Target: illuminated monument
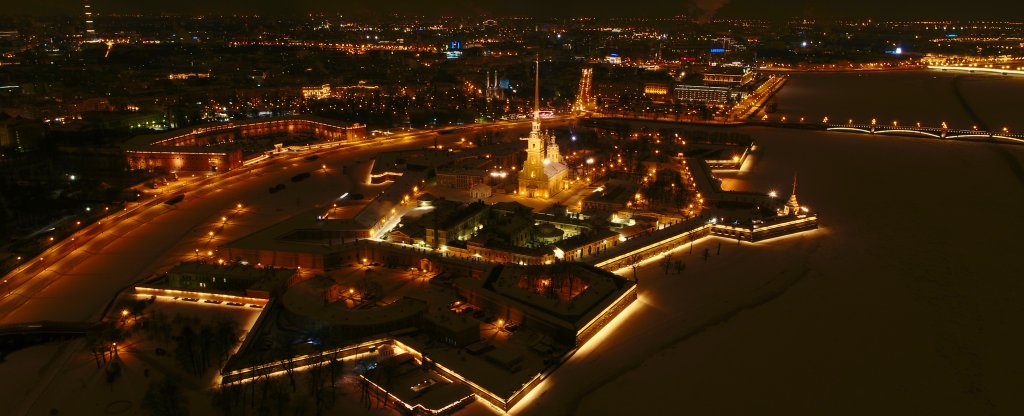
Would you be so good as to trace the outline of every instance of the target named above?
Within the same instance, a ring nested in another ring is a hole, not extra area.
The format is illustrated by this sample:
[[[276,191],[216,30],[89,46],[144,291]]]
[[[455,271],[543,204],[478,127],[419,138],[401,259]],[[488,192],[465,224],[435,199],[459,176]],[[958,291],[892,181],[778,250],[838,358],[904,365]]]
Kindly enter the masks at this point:
[[[539,101],[539,59],[536,63],[535,88],[535,103],[532,129],[528,136],[522,140],[528,141],[527,151],[527,158],[518,176],[518,195],[533,198],[549,198],[562,190],[568,170],[560,155],[558,146],[552,136],[541,132]]]
[[[793,184],[791,196],[783,208],[781,214],[784,216],[796,216],[800,214],[801,207],[798,201],[797,202],[796,189],[797,185],[796,174],[794,174]]]

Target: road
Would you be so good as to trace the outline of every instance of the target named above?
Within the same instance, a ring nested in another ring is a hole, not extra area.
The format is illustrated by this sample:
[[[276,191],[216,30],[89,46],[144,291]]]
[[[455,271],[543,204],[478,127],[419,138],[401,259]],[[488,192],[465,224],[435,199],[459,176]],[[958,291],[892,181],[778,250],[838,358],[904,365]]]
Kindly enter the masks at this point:
[[[352,185],[342,172],[342,166],[371,158],[374,154],[384,151],[422,148],[433,144],[434,137],[444,146],[458,140],[462,132],[476,132],[487,128],[504,129],[525,127],[530,121],[460,127],[453,134],[439,135],[433,130],[396,134],[384,139],[374,139],[320,151],[287,153],[257,164],[208,178],[182,178],[182,185],[172,185],[161,194],[110,217],[60,244],[41,256],[40,265],[30,265],[0,281],[0,324],[40,321],[85,321],[97,319],[114,294],[137,281],[187,259],[216,257],[216,247],[314,207],[319,207],[351,189]],[[181,191],[187,195],[182,202],[172,206],[161,203]],[[313,172],[309,179],[296,183],[290,182],[290,177],[303,172]],[[288,186],[284,191],[272,194],[266,190],[279,182]],[[304,160],[312,153],[320,155],[316,161]]]

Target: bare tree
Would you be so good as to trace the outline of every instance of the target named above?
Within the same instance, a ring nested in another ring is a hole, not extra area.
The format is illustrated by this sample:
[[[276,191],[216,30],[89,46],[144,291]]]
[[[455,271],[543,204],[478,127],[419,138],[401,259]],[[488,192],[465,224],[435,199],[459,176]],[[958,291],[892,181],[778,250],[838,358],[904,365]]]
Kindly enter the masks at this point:
[[[183,416],[188,415],[185,398],[181,393],[176,383],[166,379],[159,382],[154,382],[149,385],[142,402],[142,407],[154,416]]]
[[[634,282],[638,282],[637,275],[637,270],[639,267],[640,263],[643,259],[639,252],[634,254],[630,255],[627,259],[629,265],[632,269],[633,273],[633,278]]]

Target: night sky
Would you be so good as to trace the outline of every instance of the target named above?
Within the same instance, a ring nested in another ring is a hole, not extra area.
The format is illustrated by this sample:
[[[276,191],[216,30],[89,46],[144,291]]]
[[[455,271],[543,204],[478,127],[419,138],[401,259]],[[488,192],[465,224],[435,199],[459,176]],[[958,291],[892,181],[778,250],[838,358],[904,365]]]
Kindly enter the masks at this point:
[[[625,17],[630,16],[650,17],[669,16],[687,13],[698,16],[697,8],[716,9],[719,4],[718,17],[777,18],[800,16],[816,18],[870,18],[885,19],[920,18],[1024,20],[1024,0],[976,0],[971,2],[943,0],[731,0],[650,0],[642,1],[608,0],[377,0],[161,0],[92,0],[93,8],[97,13],[164,12],[187,14],[217,13],[270,14],[325,12],[356,16],[386,13],[441,15],[501,15]],[[1,14],[75,14],[82,8],[80,0],[35,0],[31,1],[7,1]]]

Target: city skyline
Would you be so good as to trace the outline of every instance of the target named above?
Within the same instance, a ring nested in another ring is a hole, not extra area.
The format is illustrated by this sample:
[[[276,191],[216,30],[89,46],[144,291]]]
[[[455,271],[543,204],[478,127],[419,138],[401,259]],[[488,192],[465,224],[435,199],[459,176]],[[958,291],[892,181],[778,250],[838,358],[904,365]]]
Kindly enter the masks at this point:
[[[1024,288],[1015,256],[1024,224],[1024,117],[1024,22],[940,20],[923,13],[949,14],[953,4],[798,1],[701,0],[634,4],[570,0],[562,3],[383,0],[375,3],[234,1],[129,4],[126,0],[46,0],[17,7],[63,14],[20,19],[10,10],[0,21],[0,397],[11,416],[42,414],[456,416],[747,414],[1024,414],[1017,390],[1024,346]],[[1015,5],[981,1],[972,11],[1017,17]]]
[[[247,15],[274,14],[285,16],[325,13],[356,17],[369,17],[394,14],[403,15],[483,17],[518,16],[562,18],[583,17],[611,18],[622,17],[663,18],[684,15],[696,18],[751,19],[782,19],[798,17],[826,20],[861,19],[895,20],[912,19],[973,20],[1003,20],[1024,14],[1024,5],[1014,0],[985,0],[974,2],[966,9],[959,2],[914,0],[896,3],[880,0],[868,0],[857,2],[840,2],[801,0],[778,0],[769,5],[753,0],[707,0],[647,1],[636,7],[623,7],[622,2],[610,0],[568,0],[554,3],[532,0],[517,2],[481,2],[466,0],[448,0],[425,2],[413,0],[387,0],[379,2],[350,4],[315,0],[299,0],[286,3],[268,0],[245,1],[229,0],[213,4],[196,0],[169,3],[152,1],[102,0],[92,2],[97,15],[126,13],[200,15],[233,14]],[[45,0],[36,2],[20,2],[9,5],[6,12],[12,15],[71,15],[81,10],[79,1]]]

